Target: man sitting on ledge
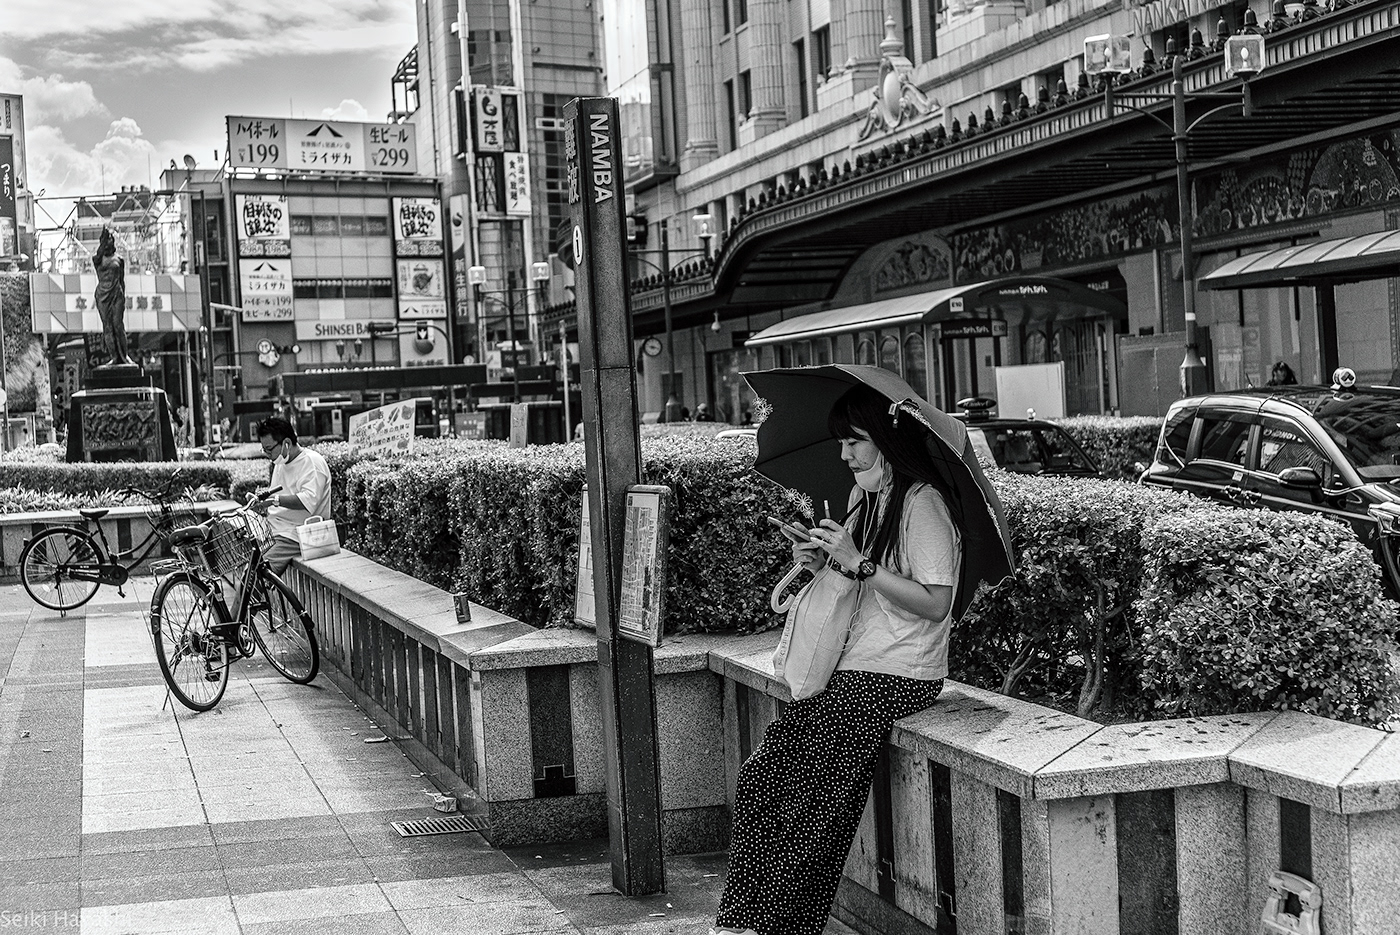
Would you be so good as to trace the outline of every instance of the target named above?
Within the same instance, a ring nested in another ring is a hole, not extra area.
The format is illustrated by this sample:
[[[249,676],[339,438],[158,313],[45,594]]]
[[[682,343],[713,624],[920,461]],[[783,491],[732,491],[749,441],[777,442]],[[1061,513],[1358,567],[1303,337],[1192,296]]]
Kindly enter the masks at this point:
[[[295,528],[313,515],[331,519],[331,475],[325,458],[316,451],[300,447],[295,429],[286,419],[272,417],[257,423],[256,433],[264,454],[273,464],[270,487],[279,490],[268,500],[267,515],[274,538],[266,557],[271,569],[279,576],[301,554]]]

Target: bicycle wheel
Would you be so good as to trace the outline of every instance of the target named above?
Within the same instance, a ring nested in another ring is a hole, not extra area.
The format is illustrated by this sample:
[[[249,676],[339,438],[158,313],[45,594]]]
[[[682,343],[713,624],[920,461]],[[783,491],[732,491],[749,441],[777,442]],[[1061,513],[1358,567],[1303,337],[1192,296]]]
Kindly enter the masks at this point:
[[[196,711],[206,711],[218,704],[226,689],[229,676],[229,657],[226,643],[214,630],[219,620],[208,586],[186,571],[169,576],[161,583],[152,599],[151,624],[155,651],[162,675],[172,693],[185,706]]]
[[[90,600],[97,591],[100,557],[97,545],[92,536],[82,530],[68,527],[55,527],[43,531],[24,546],[20,556],[22,582],[26,591],[35,602],[49,609],[64,611],[76,609]]]
[[[255,640],[267,660],[279,673],[292,682],[304,684],[315,678],[319,668],[319,651],[313,623],[294,594],[281,580],[269,574],[260,575],[250,597],[248,619]]]

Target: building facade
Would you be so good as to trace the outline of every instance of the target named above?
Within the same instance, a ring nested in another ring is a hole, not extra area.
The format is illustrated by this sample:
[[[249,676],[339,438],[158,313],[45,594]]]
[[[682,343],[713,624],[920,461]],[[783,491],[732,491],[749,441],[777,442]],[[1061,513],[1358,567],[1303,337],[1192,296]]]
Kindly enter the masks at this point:
[[[945,409],[966,395],[989,395],[1022,364],[1060,364],[1065,413],[1159,413],[1176,396],[1186,337],[1180,202],[1172,130],[1173,58],[1180,56],[1188,134],[1186,201],[1194,247],[1190,275],[1208,384],[1223,390],[1267,381],[1274,362],[1286,361],[1304,382],[1329,381],[1333,366],[1352,366],[1364,382],[1389,382],[1400,359],[1400,264],[1383,258],[1339,278],[1322,268],[1248,288],[1221,288],[1208,274],[1245,253],[1393,230],[1400,226],[1400,43],[1393,3],[1152,2],[872,0],[612,0],[602,8],[608,87],[623,109],[634,225],[653,246],[666,224],[674,269],[668,281],[638,259],[633,304],[638,342],[665,329],[661,307],[670,292],[675,349],[672,367],[639,353],[642,406],[657,413],[674,386],[688,408],[704,401],[730,421],[741,421],[751,401],[741,371],[779,365],[845,361],[887,365]],[[1115,79],[1112,101],[1085,60],[1085,39],[1102,34],[1130,36],[1131,62]],[[1264,35],[1264,68],[1256,74],[1232,71],[1224,39],[1245,33]],[[546,322],[572,320],[565,302],[546,311]]]
[[[573,97],[599,95],[603,90],[599,21],[593,4],[524,3],[519,0],[431,0],[419,7],[419,40],[394,75],[395,101],[401,117],[421,126],[420,164],[432,167],[441,182],[451,225],[450,275],[458,308],[459,346],[475,361],[500,365],[499,351],[513,339],[533,360],[547,357],[558,333],[541,333],[539,309],[566,297],[573,278],[568,268],[554,259],[558,238],[567,221],[562,117],[564,104]],[[475,288],[468,280],[472,266],[484,271]],[[538,263],[549,263],[549,279],[536,277]]]

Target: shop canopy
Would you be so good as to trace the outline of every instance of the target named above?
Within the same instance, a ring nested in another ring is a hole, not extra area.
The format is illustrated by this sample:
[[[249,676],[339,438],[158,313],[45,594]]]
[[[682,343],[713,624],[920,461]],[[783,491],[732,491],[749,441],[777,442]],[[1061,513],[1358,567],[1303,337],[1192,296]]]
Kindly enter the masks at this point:
[[[871,330],[919,322],[929,323],[963,319],[985,319],[1016,310],[1028,315],[1090,310],[1120,316],[1127,313],[1123,304],[1110,295],[1070,281],[1040,276],[1013,276],[813,313],[786,320],[761,331],[746,342],[746,346],[762,346],[863,330]]]
[[[1257,287],[1315,285],[1324,285],[1400,276],[1400,232],[1391,231],[1346,238],[1317,241],[1245,255],[1231,261],[1201,278],[1201,286],[1215,291]]]

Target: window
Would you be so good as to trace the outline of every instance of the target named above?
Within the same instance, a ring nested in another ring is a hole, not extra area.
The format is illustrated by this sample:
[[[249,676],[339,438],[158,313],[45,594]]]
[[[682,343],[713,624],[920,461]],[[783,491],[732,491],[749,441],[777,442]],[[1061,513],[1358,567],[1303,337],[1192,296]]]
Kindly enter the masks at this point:
[[[737,118],[734,85],[733,81],[725,81],[724,86],[727,111],[727,127],[728,147],[731,151],[737,148]]]
[[[1033,330],[1026,334],[1023,346],[1023,364],[1040,364],[1046,362],[1048,350],[1046,335],[1043,330]]]
[[[1262,425],[1259,461],[1259,470],[1277,475],[1287,467],[1308,467],[1313,469],[1326,481],[1328,461],[1299,427],[1282,420],[1265,418]]]
[[[360,216],[340,216],[340,235],[346,237],[360,237],[364,236],[365,230],[365,219]]]
[[[886,331],[882,333],[880,341],[880,353],[879,366],[896,374],[900,374],[900,341],[898,333]]]
[[[339,220],[337,216],[321,216],[319,215],[312,218],[312,232],[314,236],[326,236],[335,237],[339,236]]]
[[[1187,459],[1188,447],[1194,420],[1195,410],[1187,407],[1170,416],[1165,423],[1156,451],[1155,458],[1158,463],[1185,466]]]
[[[722,13],[722,30],[725,35],[731,32],[731,24],[729,4],[730,0],[721,0],[720,4]]]
[[[855,363],[872,366],[876,364],[875,343],[875,334],[871,332],[860,332],[857,337],[855,351]]]
[[[928,9],[929,23],[928,34],[929,46],[927,52],[927,59],[937,58],[937,31],[940,23],[946,12],[946,0],[929,0]]]
[[[387,217],[381,216],[369,216],[365,218],[365,236],[372,237],[387,237],[389,234],[389,225]]]
[[[1204,416],[1200,455],[1201,459],[1243,466],[1247,457],[1250,425],[1241,419],[1221,414]]]
[[[797,367],[808,366],[812,365],[811,345],[809,341],[800,341],[792,345],[792,365]]]
[[[751,114],[753,105],[752,94],[751,72],[747,70],[740,73],[739,78],[739,94],[740,120],[746,120]]]
[[[741,25],[747,23],[748,19],[748,15],[747,0],[735,0],[735,6],[736,22]]]
[[[793,43],[796,61],[798,82],[798,92],[800,117],[806,118],[809,114],[807,65],[804,40],[800,39]]]
[[[926,396],[928,391],[927,380],[927,370],[922,330],[912,330],[906,334],[903,342],[904,380],[919,393]]]
[[[903,54],[912,61],[914,61],[915,51],[915,41],[913,7],[913,0],[900,0],[900,20],[902,27]]]
[[[831,57],[830,26],[824,26],[812,32],[812,49],[814,70],[818,78],[819,84],[825,81],[829,74],[832,64]]]

